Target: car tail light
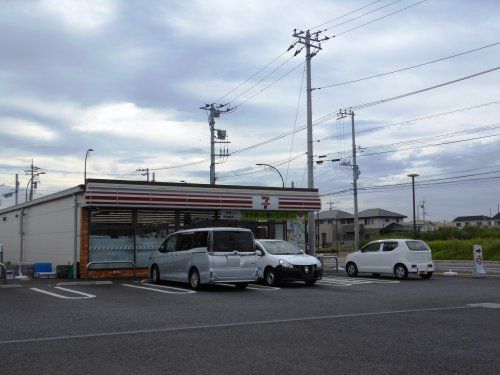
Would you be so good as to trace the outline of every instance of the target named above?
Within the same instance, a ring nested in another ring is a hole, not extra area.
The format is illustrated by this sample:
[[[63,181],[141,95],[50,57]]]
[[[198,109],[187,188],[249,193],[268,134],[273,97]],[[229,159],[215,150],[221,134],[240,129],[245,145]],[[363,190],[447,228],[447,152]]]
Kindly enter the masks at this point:
[[[428,267],[433,267],[433,265],[432,264],[428,264]]]
[[[414,268],[418,267],[415,265],[410,266],[413,268]]]

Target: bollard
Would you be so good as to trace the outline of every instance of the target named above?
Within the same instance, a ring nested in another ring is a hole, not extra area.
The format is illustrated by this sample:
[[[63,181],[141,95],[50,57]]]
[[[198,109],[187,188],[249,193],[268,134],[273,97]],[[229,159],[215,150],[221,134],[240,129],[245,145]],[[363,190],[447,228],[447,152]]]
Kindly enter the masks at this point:
[[[477,244],[473,245],[473,267],[472,276],[478,278],[482,278],[486,277],[486,273],[483,265],[483,261],[482,246]]]

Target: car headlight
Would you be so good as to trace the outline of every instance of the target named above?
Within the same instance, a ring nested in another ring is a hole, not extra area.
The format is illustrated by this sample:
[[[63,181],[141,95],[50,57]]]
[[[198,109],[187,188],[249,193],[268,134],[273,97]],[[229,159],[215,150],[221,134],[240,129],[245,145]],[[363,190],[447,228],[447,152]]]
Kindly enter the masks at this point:
[[[317,262],[317,268],[322,268],[322,264],[318,259]]]
[[[281,259],[279,262],[281,266],[285,267],[286,268],[293,268],[293,265],[288,262],[285,260]]]

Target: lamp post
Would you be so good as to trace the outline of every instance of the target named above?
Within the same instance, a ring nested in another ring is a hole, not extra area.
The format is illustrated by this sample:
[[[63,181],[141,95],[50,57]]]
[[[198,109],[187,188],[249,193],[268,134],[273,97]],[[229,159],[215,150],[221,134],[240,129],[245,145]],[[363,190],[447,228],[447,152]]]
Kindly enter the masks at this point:
[[[86,175],[87,159],[90,152],[94,151],[94,150],[90,148],[88,149],[87,149],[85,157],[84,170],[84,183],[86,186]]]
[[[282,185],[283,189],[285,187],[285,183],[282,175],[279,170],[275,167],[269,164],[262,163],[258,163],[255,165],[260,166],[264,166],[269,168],[272,169],[278,173],[282,181]]]
[[[412,181],[412,185],[413,203],[413,236],[415,240],[417,237],[416,220],[415,215],[416,210],[415,201],[415,181],[414,183],[415,177],[418,177],[419,175],[415,173],[411,174],[409,174],[408,177],[411,177]]]

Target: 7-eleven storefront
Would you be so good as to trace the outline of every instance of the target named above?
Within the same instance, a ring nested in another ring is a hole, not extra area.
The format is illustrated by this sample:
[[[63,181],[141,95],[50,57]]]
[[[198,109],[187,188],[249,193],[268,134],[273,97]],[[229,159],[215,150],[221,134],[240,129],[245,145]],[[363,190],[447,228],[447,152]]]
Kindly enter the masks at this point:
[[[158,248],[168,235],[178,230],[211,226],[245,227],[252,230],[256,238],[272,238],[289,240],[304,249],[306,241],[306,213],[310,211],[319,211],[321,203],[316,189],[274,188],[251,186],[234,186],[174,183],[152,183],[90,179],[87,181],[81,213],[80,244],[80,273],[82,277],[131,276],[132,272],[130,265],[123,263],[109,263],[128,261],[136,265],[136,274],[146,276],[148,272],[147,268],[150,253]],[[89,262],[93,262],[88,272],[86,268]]]

